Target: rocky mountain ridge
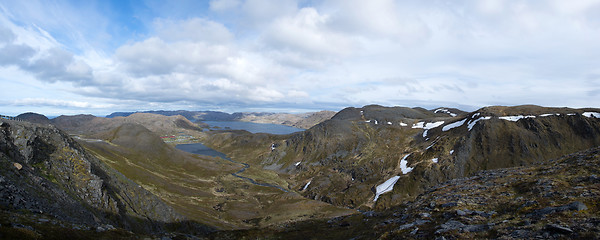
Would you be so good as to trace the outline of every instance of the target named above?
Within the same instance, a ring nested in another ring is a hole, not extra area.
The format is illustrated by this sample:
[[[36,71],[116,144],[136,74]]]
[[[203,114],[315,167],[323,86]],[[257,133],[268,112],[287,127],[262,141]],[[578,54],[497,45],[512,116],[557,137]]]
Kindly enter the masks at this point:
[[[310,198],[352,208],[371,207],[378,209],[386,208],[415,197],[426,188],[450,179],[468,176],[481,170],[530,165],[534,163],[600,145],[600,119],[591,114],[600,111],[596,109],[545,108],[537,106],[488,107],[469,113],[459,113],[454,116],[443,112],[433,110],[402,108],[389,108],[378,106],[366,106],[362,108],[348,108],[341,111],[331,119],[303,132],[289,136],[271,137],[261,139],[256,136],[239,133],[229,133],[215,134],[206,140],[210,146],[230,155],[234,158],[243,156],[247,162],[273,170],[287,177],[291,188]],[[389,193],[383,194],[375,202],[376,187],[394,176],[400,177]]]
[[[6,221],[15,226],[29,226],[21,228],[4,229],[0,232],[10,235],[21,230],[34,237],[47,231],[53,231],[69,225],[68,229],[81,233],[92,229],[99,232],[117,228],[142,234],[164,234],[168,228],[172,230],[182,227],[188,230],[206,233],[210,228],[191,222],[186,223],[186,219],[151,193],[127,178],[90,154],[68,135],[53,126],[6,120],[0,120],[0,187],[0,205],[2,226],[8,226]],[[43,219],[36,222],[31,219]],[[47,221],[52,226],[46,226]]]

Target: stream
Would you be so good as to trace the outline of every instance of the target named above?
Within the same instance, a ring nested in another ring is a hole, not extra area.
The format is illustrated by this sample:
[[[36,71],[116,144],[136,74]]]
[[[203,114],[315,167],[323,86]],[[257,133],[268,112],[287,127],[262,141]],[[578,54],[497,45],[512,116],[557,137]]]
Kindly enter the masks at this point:
[[[191,153],[195,154],[221,158],[234,163],[243,165],[245,167],[234,173],[230,174],[234,176],[247,181],[255,185],[267,187],[271,187],[276,188],[285,192],[289,192],[289,191],[279,186],[271,184],[265,183],[260,183],[251,178],[239,175],[251,166],[249,164],[235,161],[226,156],[226,154],[222,153],[204,145],[200,143],[194,143],[192,144],[180,144],[175,146],[177,149]]]

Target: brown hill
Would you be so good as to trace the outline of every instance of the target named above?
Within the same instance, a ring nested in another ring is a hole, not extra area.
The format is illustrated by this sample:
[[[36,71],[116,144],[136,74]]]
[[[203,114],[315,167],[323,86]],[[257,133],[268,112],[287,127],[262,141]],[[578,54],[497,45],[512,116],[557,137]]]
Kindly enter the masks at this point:
[[[56,126],[72,134],[85,135],[90,136],[108,131],[117,127],[125,123],[134,123],[142,125],[157,134],[162,135],[174,135],[182,132],[187,134],[191,134],[197,132],[201,132],[202,128],[197,124],[192,123],[184,117],[179,115],[173,116],[165,116],[156,114],[144,113],[136,113],[126,117],[105,118],[88,115],[60,116],[52,120],[52,123]]]
[[[34,123],[45,124],[50,124],[50,120],[45,116],[44,115],[30,112],[26,113],[24,113],[17,116],[16,118],[21,120]]]

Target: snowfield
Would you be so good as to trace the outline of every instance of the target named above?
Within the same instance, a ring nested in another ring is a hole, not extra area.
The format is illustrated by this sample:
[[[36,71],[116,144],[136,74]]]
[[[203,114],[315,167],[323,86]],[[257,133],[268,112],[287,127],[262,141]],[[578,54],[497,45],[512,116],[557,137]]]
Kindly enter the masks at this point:
[[[476,124],[481,120],[488,120],[492,118],[490,117],[481,117],[468,123],[468,127],[467,125],[469,131],[471,131],[471,130],[475,125]],[[479,114],[480,113],[476,114],[479,115]],[[472,116],[475,117],[475,116],[476,115]]]
[[[442,108],[438,109],[437,109],[433,112],[436,113],[441,113],[439,112],[448,114],[452,117],[458,116],[457,115],[457,114],[450,112],[448,109]]]
[[[402,173],[402,174],[406,174],[412,171],[414,169],[410,167],[407,167],[407,163],[406,159],[412,154],[407,154],[402,158],[400,162],[400,166]]]
[[[589,118],[592,117],[596,118],[600,118],[600,113],[596,112],[584,112],[582,115]]]
[[[464,119],[463,120],[452,123],[451,123],[447,125],[442,128],[442,131],[447,131],[454,128],[462,126],[466,121],[467,120],[466,118]]]
[[[393,190],[393,185],[399,180],[400,176],[394,176],[376,187],[376,195],[373,201],[377,201],[378,197],[382,194]]]
[[[311,179],[304,187],[302,190],[302,191],[306,190],[312,181]]]
[[[516,116],[507,116],[499,117],[499,119],[511,121],[515,122],[521,119],[526,118],[536,118],[536,116],[529,115],[527,116],[520,115]]]

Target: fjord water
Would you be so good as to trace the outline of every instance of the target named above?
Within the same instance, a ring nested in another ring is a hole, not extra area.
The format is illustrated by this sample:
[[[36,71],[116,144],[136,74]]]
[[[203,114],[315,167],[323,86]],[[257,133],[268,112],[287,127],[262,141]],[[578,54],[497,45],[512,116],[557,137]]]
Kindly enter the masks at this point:
[[[234,130],[245,130],[252,133],[265,133],[282,135],[285,134],[290,134],[295,132],[304,131],[304,129],[297,128],[289,126],[281,125],[277,124],[257,123],[250,122],[232,121],[202,121],[209,125],[213,129],[217,130],[221,129]]]

